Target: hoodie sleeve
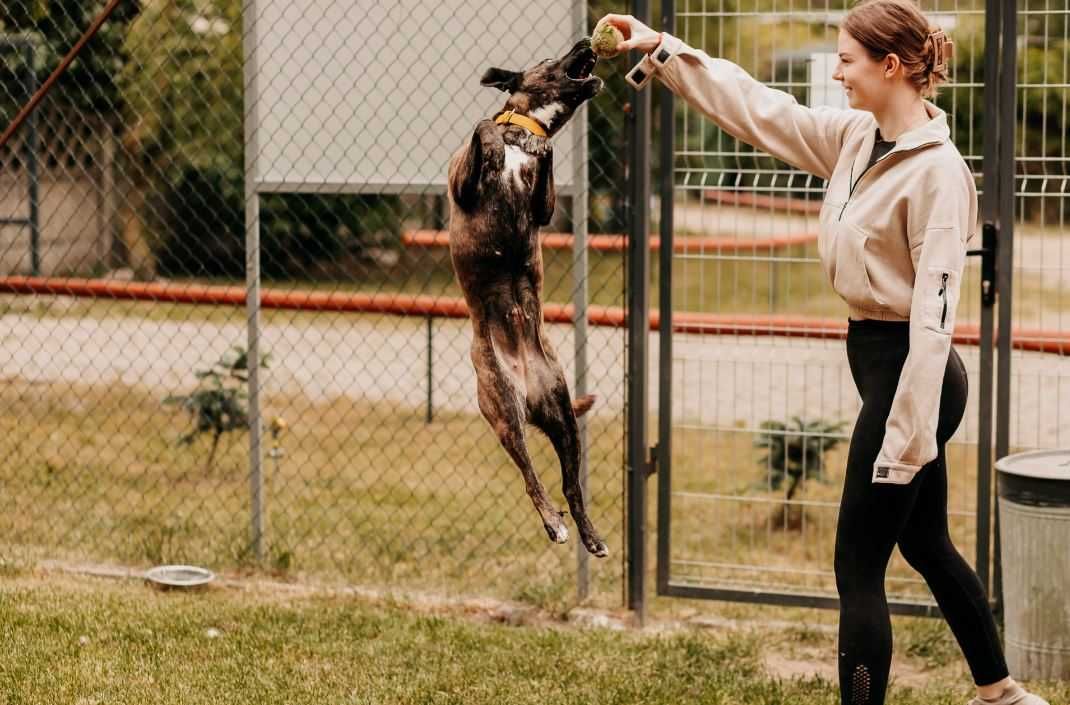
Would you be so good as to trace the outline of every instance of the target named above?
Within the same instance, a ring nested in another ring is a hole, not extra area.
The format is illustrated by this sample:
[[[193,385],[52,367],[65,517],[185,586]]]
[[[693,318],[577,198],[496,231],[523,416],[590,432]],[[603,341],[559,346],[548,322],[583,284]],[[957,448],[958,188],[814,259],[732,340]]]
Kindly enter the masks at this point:
[[[791,94],[766,86],[752,77],[739,65],[724,59],[715,59],[668,33],[662,33],[662,41],[656,49],[640,61],[629,73],[629,78],[640,90],[654,76],[658,77],[669,89],[734,137],[802,170],[828,180],[834,170],[847,133],[852,125],[866,116],[865,112],[824,106],[812,108],[799,104]]]
[[[976,194],[972,178],[967,172],[967,177],[957,173],[944,176],[941,183],[928,186],[925,201],[932,206],[909,239],[915,274],[910,313],[909,351],[902,369],[887,421],[884,440],[873,469],[873,483],[909,484],[921,467],[937,457],[936,432],[943,381],[950,351],[967,245],[974,227],[971,219],[976,212]]]

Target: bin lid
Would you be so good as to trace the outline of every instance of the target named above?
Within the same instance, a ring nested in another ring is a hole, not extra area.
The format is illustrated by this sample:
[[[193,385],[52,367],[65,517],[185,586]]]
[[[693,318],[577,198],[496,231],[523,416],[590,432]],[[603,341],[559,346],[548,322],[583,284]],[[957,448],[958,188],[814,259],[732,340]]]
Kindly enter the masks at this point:
[[[997,461],[995,466],[999,474],[999,497],[1015,503],[1039,507],[1070,507],[1070,450],[1040,450],[1009,455]]]
[[[1039,450],[1012,454],[999,459],[995,465],[996,469],[1001,472],[1021,476],[1042,479],[1070,482],[1070,450]]]

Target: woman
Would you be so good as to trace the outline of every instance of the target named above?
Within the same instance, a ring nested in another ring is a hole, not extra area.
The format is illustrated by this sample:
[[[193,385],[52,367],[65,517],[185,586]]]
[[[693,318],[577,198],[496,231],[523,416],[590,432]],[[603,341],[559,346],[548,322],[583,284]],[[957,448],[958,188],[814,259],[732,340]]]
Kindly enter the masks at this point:
[[[951,344],[966,249],[978,222],[974,178],[950,138],[946,114],[929,101],[946,77],[952,46],[910,0],[869,0],[850,10],[837,37],[839,62],[833,77],[843,84],[852,110],[801,107],[789,94],[766,87],[729,60],[714,59],[669,34],[656,32],[628,15],[608,15],[603,20],[622,30],[621,52],[634,49],[648,53],[629,75],[641,89],[653,76],[732,135],[828,182],[820,217],[819,255],[828,278],[848,306],[847,352],[850,369],[863,403],[851,438],[837,527],[835,570],[840,601],[839,666],[841,701],[844,705],[880,705],[885,699],[893,639],[883,580],[894,545],[927,582],[967,660],[979,694],[969,705],[1048,705],[1010,679],[994,621],[978,576],[952,545],[948,532],[945,445],[962,420],[968,391],[965,367]]]

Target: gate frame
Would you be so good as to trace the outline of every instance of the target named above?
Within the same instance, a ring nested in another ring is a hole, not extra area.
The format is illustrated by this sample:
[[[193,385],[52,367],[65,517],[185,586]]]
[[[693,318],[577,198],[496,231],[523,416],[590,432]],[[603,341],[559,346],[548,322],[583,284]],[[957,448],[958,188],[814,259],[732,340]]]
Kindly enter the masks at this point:
[[[985,116],[983,158],[981,212],[981,247],[966,254],[982,257],[981,296],[979,414],[976,531],[976,569],[997,618],[1002,614],[1002,585],[999,560],[998,507],[992,496],[994,465],[992,454],[993,362],[994,342],[998,345],[998,364],[995,370],[995,458],[1007,456],[1009,447],[1010,388],[1015,168],[1017,0],[985,0],[985,46],[998,49],[985,52]],[[837,609],[839,599],[823,593],[787,592],[699,587],[671,582],[671,565],[672,315],[662,315],[659,322],[658,439],[646,458],[646,408],[649,259],[647,243],[649,188],[643,189],[648,162],[650,91],[636,94],[629,148],[633,199],[629,242],[628,451],[628,605],[642,622],[645,611],[644,569],[646,561],[646,479],[657,467],[656,595],[675,597]],[[672,253],[673,235],[674,94],[658,82],[659,116],[659,189],[661,200],[660,234],[663,252]],[[659,307],[662,312],[672,312],[672,255],[659,257]],[[942,613],[934,603],[914,600],[888,600],[893,614],[936,617]],[[661,22],[668,32],[675,32],[675,0],[663,0]],[[649,14],[648,0],[634,0],[632,14],[645,23]],[[998,294],[1000,330],[1009,332],[994,341],[994,313]]]

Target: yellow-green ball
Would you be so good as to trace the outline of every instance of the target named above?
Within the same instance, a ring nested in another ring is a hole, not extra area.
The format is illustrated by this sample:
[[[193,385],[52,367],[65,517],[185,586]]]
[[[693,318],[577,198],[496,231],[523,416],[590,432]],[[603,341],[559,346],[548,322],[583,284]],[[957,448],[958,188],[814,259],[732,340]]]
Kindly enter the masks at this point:
[[[620,30],[607,22],[596,28],[591,40],[592,49],[597,56],[604,58],[609,58],[615,56],[618,52],[617,45],[625,40]]]

